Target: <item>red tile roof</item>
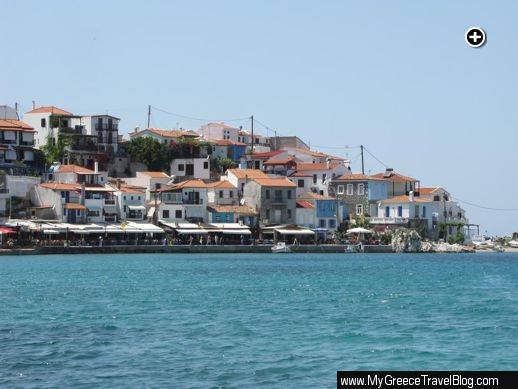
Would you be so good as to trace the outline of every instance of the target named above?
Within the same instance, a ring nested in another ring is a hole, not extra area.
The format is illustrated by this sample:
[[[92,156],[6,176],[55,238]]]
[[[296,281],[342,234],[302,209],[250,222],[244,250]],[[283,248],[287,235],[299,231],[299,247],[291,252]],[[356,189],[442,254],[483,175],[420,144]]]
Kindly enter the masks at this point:
[[[307,192],[301,197],[306,198],[320,200],[336,200],[336,198],[335,197],[322,195],[315,193],[311,192]]]
[[[285,152],[285,150],[279,150],[275,151],[265,152],[258,153],[254,153],[250,155],[252,159],[268,159],[275,156]]]
[[[227,172],[229,172],[236,176],[239,179],[243,179],[247,178],[249,179],[264,178],[268,178],[268,177],[265,173],[260,170],[256,169],[241,169],[235,168],[237,169],[228,169]]]
[[[76,165],[60,165],[57,171],[57,172],[62,173],[66,173],[87,174],[99,174],[97,173],[96,173],[92,170],[87,168]]]
[[[174,129],[170,130],[155,128],[150,128],[130,133],[130,135],[134,136],[142,132],[147,131],[159,136],[166,138],[176,139],[182,137],[196,137],[200,136],[195,132],[190,130],[178,130]]]
[[[282,177],[283,178],[261,178],[255,179],[253,180],[259,184],[259,185],[269,187],[296,187],[296,184],[295,184],[286,178]]]
[[[34,132],[34,128],[23,122],[19,120],[5,119],[0,119],[0,130],[19,131],[30,132]]]
[[[27,112],[28,114],[33,113],[49,113],[58,115],[69,116],[73,116],[73,114],[69,112],[59,108],[52,106],[43,106],[38,108],[37,108]]]
[[[233,141],[229,139],[221,139],[219,140],[214,140],[208,141],[212,144],[214,144],[220,146],[243,146],[243,147],[247,146],[245,143],[236,141]]]
[[[329,167],[327,163],[298,163],[297,166],[297,171],[311,171],[315,170],[316,171],[333,169],[341,165],[337,162],[329,162]]]
[[[220,189],[237,189],[233,184],[226,180],[221,180],[223,181],[219,181],[208,183],[207,186],[208,187]]]
[[[383,172],[372,175],[371,177],[380,178],[388,180],[392,182],[397,182],[401,183],[408,182],[416,182],[420,181],[416,179],[411,177],[402,175],[393,171],[392,171],[387,174],[387,172]]]
[[[157,171],[141,171],[140,174],[143,174],[148,176],[152,178],[169,178],[170,176],[163,172]]]
[[[370,181],[368,180],[377,181],[388,181],[385,179],[367,175],[359,173],[355,173],[351,174],[346,174],[341,176],[334,179],[336,181]]]
[[[297,200],[296,203],[297,207],[299,208],[314,209],[315,207],[312,203],[306,200]]]
[[[295,162],[295,159],[291,156],[289,156],[285,158],[271,158],[264,162],[262,163],[265,165],[284,165]]]
[[[40,187],[53,190],[65,190],[63,191],[80,190],[81,188],[82,187],[78,184],[57,183],[56,183],[53,182],[49,183],[43,183],[39,185]]]
[[[158,192],[163,192],[174,191],[186,188],[207,188],[207,184],[203,181],[198,179],[190,179],[179,183],[166,186],[159,189],[158,188]]]
[[[418,190],[420,194],[421,195],[429,195],[439,190],[442,187],[422,187]]]
[[[219,212],[223,213],[224,212],[230,212],[245,215],[256,215],[257,213],[255,210],[250,207],[246,205],[211,205],[207,207],[210,211]]]

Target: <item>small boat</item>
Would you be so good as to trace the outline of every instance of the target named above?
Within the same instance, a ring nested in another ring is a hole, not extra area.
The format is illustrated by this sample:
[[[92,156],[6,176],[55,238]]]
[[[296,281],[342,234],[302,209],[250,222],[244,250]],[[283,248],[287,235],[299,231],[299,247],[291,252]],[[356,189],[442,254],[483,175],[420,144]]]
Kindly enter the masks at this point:
[[[290,253],[292,252],[290,248],[287,246],[285,242],[279,242],[272,246],[271,251],[274,253]]]
[[[518,240],[513,240],[509,241],[509,246],[513,248],[518,248]]]

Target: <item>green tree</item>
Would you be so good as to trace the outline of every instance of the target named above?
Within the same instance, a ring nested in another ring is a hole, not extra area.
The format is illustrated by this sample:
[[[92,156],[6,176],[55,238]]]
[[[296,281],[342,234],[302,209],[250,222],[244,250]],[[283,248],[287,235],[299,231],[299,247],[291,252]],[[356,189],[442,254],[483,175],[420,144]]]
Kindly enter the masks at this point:
[[[65,154],[66,148],[70,145],[71,141],[69,138],[63,136],[59,136],[57,142],[54,142],[52,135],[48,135],[47,142],[42,148],[44,155],[45,162],[49,165],[53,164],[52,163],[61,161]]]
[[[131,156],[132,161],[144,163],[150,171],[168,171],[172,155],[171,154],[171,149],[166,145],[150,137],[137,137],[139,138],[134,138],[124,144],[123,149]]]
[[[227,157],[219,157],[215,159],[214,158],[213,169],[222,173],[223,173],[227,170],[233,168],[235,168],[237,165],[233,160]]]

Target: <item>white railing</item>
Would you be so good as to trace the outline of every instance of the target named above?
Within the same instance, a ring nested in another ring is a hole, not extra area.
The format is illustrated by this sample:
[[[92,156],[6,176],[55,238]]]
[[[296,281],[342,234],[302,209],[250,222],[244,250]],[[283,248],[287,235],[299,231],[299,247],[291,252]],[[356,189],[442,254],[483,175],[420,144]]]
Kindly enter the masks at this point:
[[[408,218],[398,217],[371,217],[369,221],[370,221],[371,224],[404,224],[408,223],[409,219]]]

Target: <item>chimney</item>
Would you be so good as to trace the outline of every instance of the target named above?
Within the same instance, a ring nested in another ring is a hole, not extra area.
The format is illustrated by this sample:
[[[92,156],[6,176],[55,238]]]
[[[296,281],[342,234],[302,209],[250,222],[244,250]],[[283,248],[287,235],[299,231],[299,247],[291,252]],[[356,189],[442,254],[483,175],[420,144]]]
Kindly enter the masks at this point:
[[[384,174],[384,177],[387,178],[391,177],[392,173],[393,175],[393,171],[394,169],[392,168],[386,168],[386,170]]]
[[[94,164],[94,172],[97,173],[99,172],[98,163],[98,161],[95,161]]]
[[[408,194],[409,198],[409,201],[412,202],[414,201],[414,193],[413,191],[409,191],[409,196]]]

